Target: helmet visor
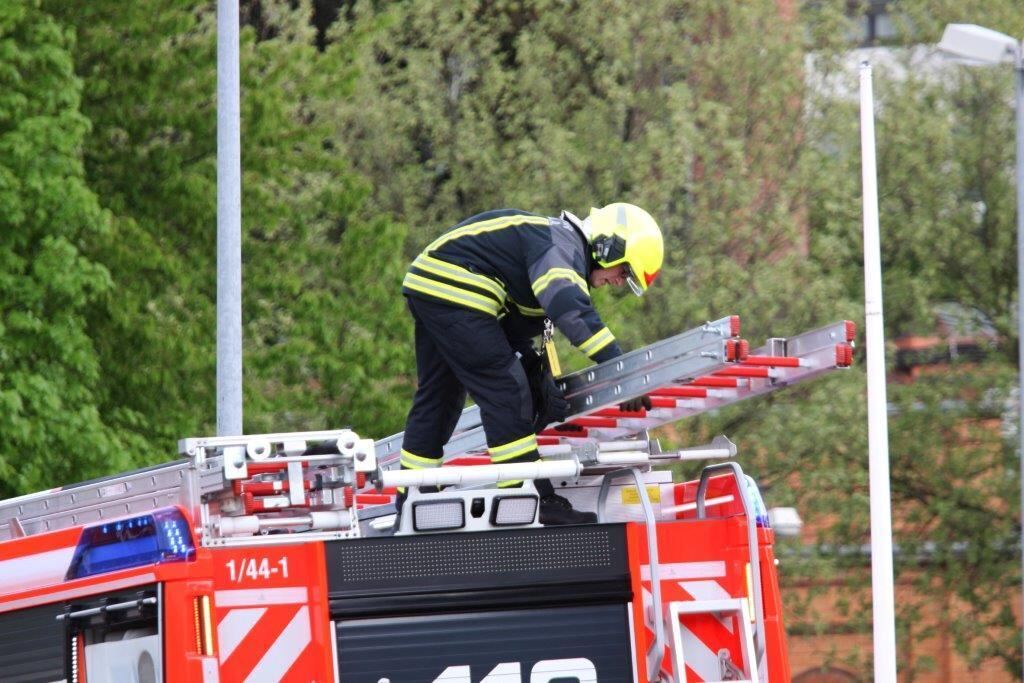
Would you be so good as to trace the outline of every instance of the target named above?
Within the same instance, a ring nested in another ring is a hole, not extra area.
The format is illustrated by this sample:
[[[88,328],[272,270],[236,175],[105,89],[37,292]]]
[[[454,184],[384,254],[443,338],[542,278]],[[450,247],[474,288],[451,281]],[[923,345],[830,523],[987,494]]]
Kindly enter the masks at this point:
[[[641,281],[637,277],[630,264],[627,263],[623,264],[626,281],[633,293],[640,298],[644,293],[644,289],[640,284]]]

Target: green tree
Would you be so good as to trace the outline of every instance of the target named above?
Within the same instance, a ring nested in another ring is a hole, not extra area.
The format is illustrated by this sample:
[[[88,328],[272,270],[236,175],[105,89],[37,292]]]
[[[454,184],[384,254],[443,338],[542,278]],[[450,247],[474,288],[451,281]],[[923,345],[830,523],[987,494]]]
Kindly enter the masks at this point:
[[[99,348],[106,381],[100,410],[122,432],[147,441],[132,450],[138,464],[168,458],[178,437],[213,431],[215,334],[216,69],[214,3],[185,0],[165,4],[156,15],[148,7],[109,2],[61,3],[61,16],[79,34],[75,60],[84,85],[83,112],[94,124],[84,146],[88,180],[114,217],[109,235],[90,245],[90,255],[113,273],[113,288],[89,313],[90,331]],[[265,2],[243,6],[241,35],[245,377],[245,428],[247,432],[318,428],[349,423],[371,435],[399,428],[412,356],[394,341],[407,333],[399,302],[392,295],[402,278],[395,241],[402,242],[403,228],[385,221],[352,217],[365,192],[325,133],[329,114],[348,93],[347,76],[316,50],[308,3]],[[388,367],[395,380],[385,383],[368,382]],[[381,316],[396,323],[377,326]]]
[[[969,9],[952,3],[908,2],[893,8],[904,46],[876,60],[874,72],[886,333],[890,339],[906,335],[940,336],[937,313],[949,320],[952,311],[969,324],[966,330],[953,323],[944,333],[986,339],[994,330],[996,345],[972,364],[955,363],[907,384],[890,384],[890,452],[898,582],[916,587],[916,594],[902,591],[897,605],[902,674],[911,681],[935,664],[904,657],[913,642],[934,633],[952,618],[955,648],[972,667],[998,657],[1012,673],[1020,670],[1018,626],[1001,596],[1019,586],[1019,562],[1015,549],[1018,470],[1013,452],[1010,393],[1016,350],[1015,296],[1014,237],[1012,126],[1010,74],[994,70],[966,70],[936,60],[929,50],[948,21],[982,23],[1017,36],[1024,32],[1015,4],[999,2]],[[863,275],[860,266],[860,162],[855,73],[837,59],[834,42],[820,56],[818,77],[835,77],[810,106],[808,134],[815,166],[828,182],[818,184],[809,206],[813,251],[832,254],[830,272],[859,297]],[[869,542],[863,435],[852,431],[846,472],[834,453],[817,459],[816,486],[800,486],[799,504],[820,513],[831,507],[837,514],[820,534],[821,543],[853,549]],[[850,554],[828,558],[831,572],[848,580],[852,618],[869,626],[870,587],[864,558]],[[863,426],[862,404],[846,404],[852,422]],[[952,613],[923,609],[937,600],[949,600]],[[835,13],[817,17],[834,28]]]
[[[81,151],[89,126],[79,109],[82,84],[74,75],[71,54],[72,36],[33,1],[6,3],[0,11],[0,235],[0,435],[0,495],[48,487],[59,481],[96,473],[101,466],[123,464],[116,433],[105,423],[98,408],[102,376],[96,346],[87,334],[86,307],[110,288],[109,271],[86,255],[88,245],[108,230],[109,218],[84,180]]]
[[[803,203],[804,163],[801,144],[802,54],[798,27],[769,3],[649,2],[626,6],[619,2],[565,3],[539,0],[531,2],[424,2],[391,4],[375,11],[373,2],[356,4],[355,19],[338,30],[335,45],[357,44],[352,60],[358,74],[352,97],[339,112],[339,137],[357,167],[373,184],[369,206],[410,224],[409,256],[438,232],[474,212],[504,205],[551,213],[564,207],[585,214],[589,206],[623,199],[645,206],[662,223],[669,252],[663,277],[643,303],[621,299],[614,306],[599,293],[599,307],[629,346],[651,341],[732,312],[744,313],[754,329],[769,322],[793,329],[837,316],[831,303],[842,297],[837,283],[821,275],[809,258]]]

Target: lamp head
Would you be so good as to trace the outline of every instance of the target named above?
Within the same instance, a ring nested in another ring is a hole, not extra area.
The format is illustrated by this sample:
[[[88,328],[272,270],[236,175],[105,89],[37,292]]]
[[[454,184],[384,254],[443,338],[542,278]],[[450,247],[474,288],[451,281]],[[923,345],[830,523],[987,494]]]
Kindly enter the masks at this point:
[[[1005,34],[973,24],[948,24],[937,47],[947,53],[983,64],[1018,63],[1021,57],[1021,45],[1019,41]]]

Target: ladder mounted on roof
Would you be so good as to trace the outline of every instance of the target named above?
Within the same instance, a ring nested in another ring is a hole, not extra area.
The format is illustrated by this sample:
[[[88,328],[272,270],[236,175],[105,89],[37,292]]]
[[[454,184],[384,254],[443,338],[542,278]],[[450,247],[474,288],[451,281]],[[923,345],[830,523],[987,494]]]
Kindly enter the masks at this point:
[[[558,378],[557,382],[570,404],[570,417],[562,425],[553,425],[541,432],[538,441],[542,457],[548,445],[579,443],[588,438],[598,442],[631,438],[645,431],[805,380],[838,368],[848,368],[852,363],[855,324],[845,320],[789,338],[769,338],[765,344],[751,353],[748,342],[740,336],[739,316],[728,316],[605,362]],[[486,453],[486,441],[477,405],[465,408],[445,449],[445,461],[466,455]],[[398,468],[403,432],[375,442],[378,462],[383,469]],[[646,394],[651,398],[652,409],[627,412],[616,407],[622,401]]]
[[[311,540],[311,533],[339,539],[361,534],[357,510],[363,505],[390,505],[390,497],[374,494],[367,486],[393,486],[406,474],[397,469],[402,433],[373,442],[346,430],[184,439],[179,442],[179,461],[0,501],[0,540],[57,530],[145,512],[170,505],[186,507],[200,523],[203,544],[218,545]],[[670,459],[727,457],[736,451],[726,439],[702,448],[662,453],[656,442],[645,437],[649,429],[730,404],[852,364],[853,323],[843,321],[789,338],[773,338],[754,353],[739,335],[739,317],[729,316],[558,379],[572,407],[568,422],[544,430],[537,439],[543,459],[531,477],[548,478],[548,469],[566,468],[566,475],[598,474],[621,466],[644,466]],[[446,449],[446,459],[486,455],[486,443],[477,407],[466,408]],[[469,469],[478,484],[510,478],[488,466],[441,468],[434,476],[469,476]],[[646,394],[652,398],[652,409],[625,413],[615,406],[623,400]]]

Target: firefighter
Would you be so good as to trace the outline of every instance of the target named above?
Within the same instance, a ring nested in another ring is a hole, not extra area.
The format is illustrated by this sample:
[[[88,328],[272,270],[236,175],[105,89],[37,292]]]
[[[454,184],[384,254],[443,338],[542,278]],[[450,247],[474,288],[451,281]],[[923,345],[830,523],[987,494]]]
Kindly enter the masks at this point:
[[[621,348],[592,305],[590,289],[626,285],[640,297],[659,273],[663,259],[663,239],[657,223],[645,210],[623,202],[592,210],[583,220],[564,210],[559,217],[547,217],[512,209],[489,211],[467,219],[430,243],[409,267],[402,290],[413,318],[418,385],[406,425],[400,463],[404,470],[440,467],[443,449],[455,429],[468,393],[478,405],[492,463],[530,462],[538,459],[536,432],[549,423],[564,419],[567,405],[550,376],[543,386],[543,406],[537,406],[523,362],[537,356],[531,340],[542,332],[547,318],[579,349],[598,364],[621,355]],[[538,480],[541,524],[552,525],[596,522],[596,514],[574,510],[566,499],[555,494],[551,482]],[[633,410],[650,401],[644,397],[622,405]],[[499,487],[521,487],[522,481],[505,481]],[[400,490],[399,511],[406,494]]]

